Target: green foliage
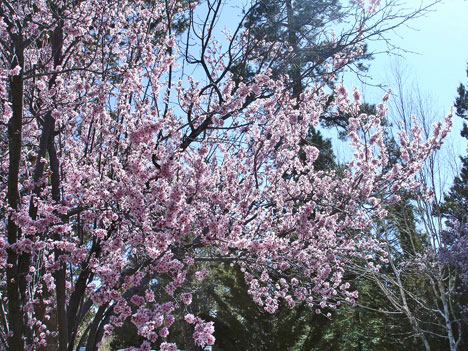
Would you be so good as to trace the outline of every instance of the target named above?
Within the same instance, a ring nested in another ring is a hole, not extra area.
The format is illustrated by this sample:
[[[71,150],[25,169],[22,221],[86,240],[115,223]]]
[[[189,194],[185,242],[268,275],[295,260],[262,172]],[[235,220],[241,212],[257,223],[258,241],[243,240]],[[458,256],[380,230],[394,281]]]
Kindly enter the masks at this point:
[[[448,217],[456,219],[462,223],[467,223],[467,217],[466,210],[468,207],[468,157],[463,157],[465,158],[461,158],[462,164],[462,168],[460,174],[453,179],[453,184],[448,193],[444,198],[444,202],[441,207],[441,212]]]
[[[244,26],[247,31],[248,44],[245,50],[245,54],[234,63],[231,70],[235,77],[240,77],[244,80],[250,79],[255,72],[258,65],[271,67],[273,77],[288,74],[291,82],[291,92],[297,98],[305,87],[320,80],[324,72],[324,62],[340,50],[347,50],[346,38],[338,45],[330,40],[326,32],[333,25],[337,25],[344,22],[347,14],[339,0],[258,0],[246,14]],[[370,58],[364,50],[363,54],[353,60],[358,70],[366,70],[361,60]]]
[[[323,137],[320,131],[312,127],[311,127],[309,131],[308,137],[304,142],[308,144],[317,147],[319,151],[319,155],[314,163],[314,168],[322,170],[328,170],[336,168],[337,166],[335,159],[331,142],[331,140]],[[303,161],[305,160],[305,155],[300,153],[300,156]]]
[[[466,120],[468,120],[468,92],[463,84],[460,84],[460,85],[457,90],[458,96],[455,101],[456,114],[460,117]],[[462,131],[461,135],[466,138],[468,138],[468,127],[465,123]],[[467,70],[467,77],[468,75],[468,68]]]
[[[468,157],[461,157],[462,167],[460,174],[454,178],[452,186],[444,198],[444,202],[440,209],[443,214],[448,217],[454,218],[462,223],[466,223],[468,219],[467,217],[466,210],[468,207]],[[465,120],[468,120],[468,92],[463,84],[460,84],[457,90],[458,95],[455,102],[456,114]],[[460,135],[468,140],[468,127],[466,123],[464,123],[463,128]],[[468,68],[467,70],[467,77],[468,75]]]
[[[244,279],[243,274],[238,267],[221,266],[212,278],[218,283],[215,289],[206,291],[206,297],[215,303],[216,308],[211,319],[215,321],[216,350],[229,351],[246,351],[303,350],[310,341],[308,334],[312,327],[317,327],[317,319],[307,306],[302,304],[293,309],[281,304],[276,314],[269,314],[258,306],[247,292],[249,288]]]

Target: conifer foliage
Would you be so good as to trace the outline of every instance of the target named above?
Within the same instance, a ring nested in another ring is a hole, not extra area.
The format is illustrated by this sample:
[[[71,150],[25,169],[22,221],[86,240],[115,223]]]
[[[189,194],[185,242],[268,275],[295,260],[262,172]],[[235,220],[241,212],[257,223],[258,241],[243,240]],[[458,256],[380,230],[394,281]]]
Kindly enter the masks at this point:
[[[440,250],[440,257],[443,263],[452,265],[460,275],[460,279],[462,284],[462,290],[468,289],[468,217],[467,213],[468,205],[468,156],[461,157],[462,168],[459,175],[454,178],[452,187],[445,197],[441,210],[448,220],[448,227],[443,236],[443,244]],[[456,114],[466,121],[468,118],[468,94],[465,85],[461,84],[457,90],[458,94],[455,101]],[[461,134],[464,138],[468,139],[468,126],[464,122]],[[465,312],[468,307],[464,306]]]

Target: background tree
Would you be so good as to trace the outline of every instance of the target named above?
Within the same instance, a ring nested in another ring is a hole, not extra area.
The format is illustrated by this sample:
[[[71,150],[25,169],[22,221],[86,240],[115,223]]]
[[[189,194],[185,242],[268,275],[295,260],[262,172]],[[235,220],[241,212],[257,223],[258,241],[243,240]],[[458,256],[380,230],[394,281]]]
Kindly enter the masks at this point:
[[[457,90],[458,95],[456,98],[455,102],[456,114],[460,117],[466,120],[467,116],[468,106],[468,92],[463,84],[460,84],[460,85]],[[465,123],[463,128],[462,135],[463,137],[467,137],[467,127]],[[467,70],[467,77],[468,75],[468,68]]]
[[[458,350],[464,348],[464,323],[459,306],[459,296],[456,290],[457,273],[451,267],[441,264],[438,259],[438,253],[443,244],[444,230],[443,215],[440,209],[442,203],[443,193],[441,174],[437,171],[441,168],[441,160],[432,155],[420,173],[419,178],[425,192],[399,192],[399,201],[387,207],[388,215],[383,221],[376,221],[374,231],[376,236],[387,243],[388,263],[383,265],[378,273],[374,272],[368,274],[359,263],[357,269],[369,283],[380,291],[377,295],[388,302],[374,309],[390,316],[397,316],[397,319],[384,317],[397,334],[410,330],[415,341],[420,343],[418,348],[441,350]],[[431,124],[431,118],[420,92],[412,93],[406,89],[409,80],[397,72],[396,92],[397,98],[393,100],[396,104],[392,109],[397,115],[396,119],[408,130],[414,128],[415,111],[422,126]],[[403,160],[407,161],[412,157],[398,147],[388,147],[395,152],[394,161]],[[428,127],[421,127],[418,132],[430,136]],[[398,135],[400,142],[408,143],[412,140],[404,140]],[[416,100],[411,100],[412,95]]]
[[[222,350],[309,350],[315,342],[313,335],[319,328],[326,328],[328,319],[322,315],[318,315],[303,302],[297,305],[291,301],[280,303],[277,313],[273,314],[263,311],[252,299],[248,292],[249,286],[240,269],[224,265],[214,270],[210,278],[211,284],[204,285],[197,294],[202,299],[206,299],[212,302],[202,312],[207,320],[213,320],[216,325],[216,348]],[[314,164],[317,170],[327,172],[337,167],[330,140],[326,139],[314,128],[310,128],[309,132],[303,143],[317,148],[319,153]],[[298,156],[301,161],[305,162],[307,158],[304,151],[300,150]],[[215,312],[213,317],[209,315],[210,310]],[[290,176],[297,176],[294,171]]]
[[[442,244],[439,251],[439,257],[442,263],[446,264],[454,268],[459,275],[455,283],[459,291],[459,299],[458,303],[462,311],[465,325],[468,323],[467,319],[467,313],[468,297],[467,293],[468,283],[468,267],[467,263],[468,257],[468,247],[467,224],[468,192],[467,184],[468,178],[468,156],[460,157],[461,161],[461,171],[454,179],[451,188],[445,196],[439,210],[447,220],[447,228],[443,233],[442,240]],[[467,119],[468,101],[468,95],[463,84],[460,84],[455,104],[457,115],[465,120]],[[468,138],[466,122],[461,132],[461,137]],[[467,339],[466,334],[463,338]]]

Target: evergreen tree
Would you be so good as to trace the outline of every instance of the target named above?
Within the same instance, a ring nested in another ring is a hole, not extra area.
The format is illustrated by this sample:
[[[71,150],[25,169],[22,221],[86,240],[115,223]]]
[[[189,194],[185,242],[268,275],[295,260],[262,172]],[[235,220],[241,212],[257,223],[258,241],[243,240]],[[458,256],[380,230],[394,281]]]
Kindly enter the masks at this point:
[[[449,192],[445,197],[445,201],[442,206],[441,210],[446,216],[456,220],[463,224],[467,223],[468,195],[468,156],[461,157],[462,168],[460,174],[454,179],[453,184]],[[458,94],[455,101],[456,114],[467,122],[468,118],[468,92],[463,84],[460,84],[457,90]],[[460,135],[468,140],[468,126],[465,122]],[[467,77],[468,75],[468,68],[467,70]]]
[[[457,90],[458,96],[455,101],[456,113],[458,116],[466,120],[468,120],[468,92],[466,89],[465,85],[461,84],[460,85]],[[465,122],[464,125],[461,135],[462,134],[463,137],[468,138],[468,127]],[[467,77],[468,75],[468,67],[467,69]]]
[[[462,315],[462,322],[466,331],[468,327],[468,211],[468,156],[461,157],[461,163],[462,167],[459,175],[454,178],[453,183],[449,191],[446,195],[440,209],[441,213],[447,218],[447,228],[443,233],[441,246],[439,252],[439,258],[441,262],[453,268],[458,274],[455,285],[458,287],[458,294],[457,309],[461,311]],[[458,95],[455,100],[456,114],[467,122],[468,118],[468,92],[462,83],[457,90]],[[463,335],[461,342],[461,349],[468,347],[468,335]],[[461,136],[468,139],[468,126],[464,122]]]
[[[316,328],[315,318],[313,314],[305,304],[301,304],[292,309],[286,305],[282,304],[274,315],[267,313],[253,301],[248,292],[248,285],[245,281],[243,274],[239,269],[224,266],[219,268],[216,273],[217,287],[213,290],[205,291],[215,303],[216,309],[212,318],[216,325],[215,333],[217,350],[228,351],[261,351],[300,350],[304,348],[308,341],[308,331],[312,328]]]
[[[324,37],[324,29],[329,23],[342,21],[344,15],[338,0],[316,0],[312,1],[302,0],[275,0],[271,1],[260,0],[248,15],[245,23],[252,46],[251,60],[262,58],[273,69],[273,74],[278,75],[288,73],[291,79],[292,93],[296,97],[301,93],[307,79],[317,80],[318,73],[323,70],[322,63],[336,51],[331,42]],[[278,44],[279,48],[273,51],[272,43]],[[272,51],[275,55],[269,55]]]

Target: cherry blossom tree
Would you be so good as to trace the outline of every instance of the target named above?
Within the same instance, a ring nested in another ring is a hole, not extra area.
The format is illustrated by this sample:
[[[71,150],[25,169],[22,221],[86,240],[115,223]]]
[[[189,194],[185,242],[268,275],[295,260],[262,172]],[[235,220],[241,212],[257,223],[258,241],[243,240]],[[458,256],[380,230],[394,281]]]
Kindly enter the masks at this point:
[[[176,345],[167,341],[177,313],[193,326],[195,343],[201,346],[214,344],[213,324],[187,312],[192,293],[184,282],[197,261],[230,262],[241,267],[254,301],[272,314],[282,299],[292,306],[298,301],[304,301],[319,314],[324,308],[335,308],[343,301],[353,303],[358,294],[342,281],[348,260],[360,255],[373,268],[382,258],[379,243],[367,236],[365,230],[374,219],[385,216],[382,203],[396,201],[398,189],[415,189],[419,184],[412,179],[432,151],[439,148],[452,123],[449,115],[425,141],[418,127],[400,134],[402,162],[389,167],[381,122],[386,113],[385,96],[375,115],[360,114],[361,94],[356,90],[350,92],[339,82],[334,92],[326,89],[339,69],[362,51],[359,40],[363,26],[356,29],[344,52],[339,51],[325,61],[323,76],[298,96],[291,97],[287,76],[271,79],[269,67],[257,62],[255,76],[247,82],[232,79],[229,63],[246,48],[242,31],[229,35],[227,50],[212,38],[211,16],[217,16],[219,9],[210,2],[207,18],[193,35],[200,37],[197,59],[186,51],[194,47],[177,42],[173,22],[187,11],[194,17],[195,2],[185,9],[176,1],[38,0],[34,1],[0,1],[1,84],[0,89],[1,133],[0,142],[1,210],[0,253],[1,294],[0,341],[8,350],[73,350],[85,346],[87,350],[96,350],[101,341],[125,320],[130,320],[147,341],[138,346],[145,351],[158,341],[162,350],[176,350]],[[349,140],[355,156],[340,172],[314,169],[319,149],[303,142],[311,126],[316,126],[324,114],[349,113]],[[185,64],[201,65],[206,82],[185,74]],[[155,296],[149,285],[165,282],[165,296]],[[375,13],[378,1],[363,2],[362,14]],[[196,271],[196,279],[204,279],[206,272]],[[333,92],[336,101],[328,105]]]

